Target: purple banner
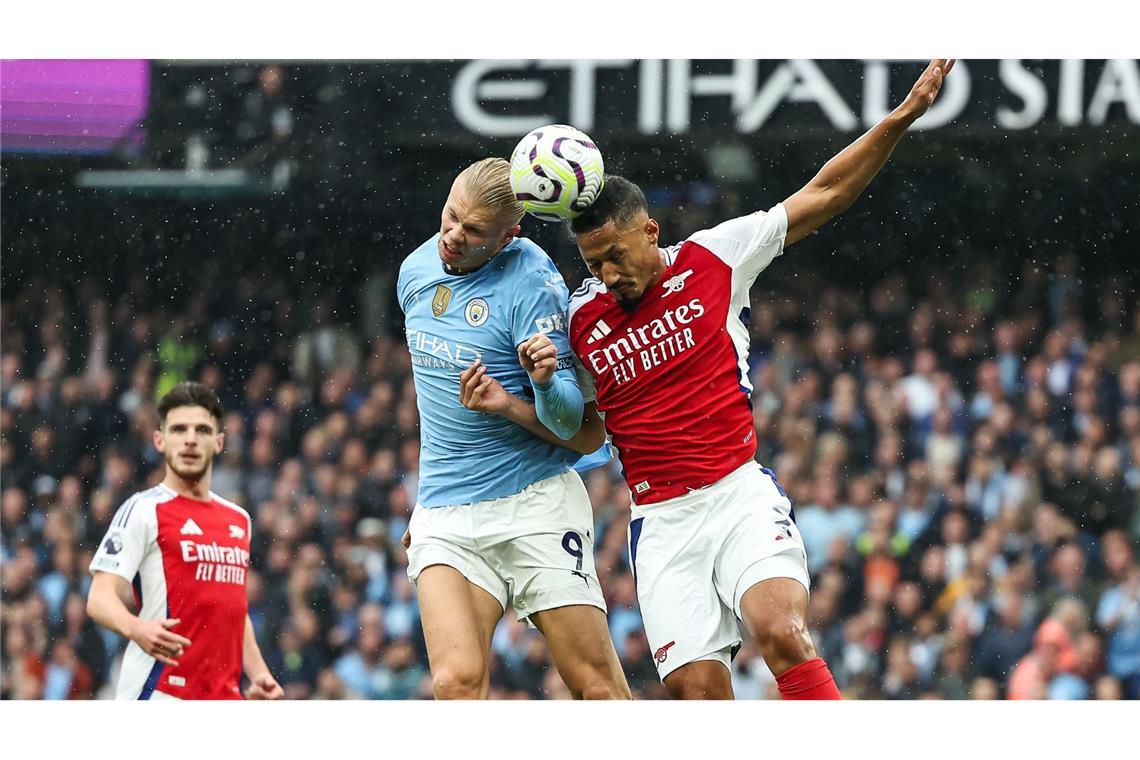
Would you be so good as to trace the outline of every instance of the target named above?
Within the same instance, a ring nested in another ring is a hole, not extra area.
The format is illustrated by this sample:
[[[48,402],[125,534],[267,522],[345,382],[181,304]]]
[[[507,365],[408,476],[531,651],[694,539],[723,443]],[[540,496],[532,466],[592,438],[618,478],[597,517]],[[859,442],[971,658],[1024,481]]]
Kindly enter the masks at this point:
[[[143,60],[0,60],[0,150],[8,152],[85,153],[92,154],[123,150],[134,152],[142,147],[145,136],[143,125],[149,107],[150,63]]]

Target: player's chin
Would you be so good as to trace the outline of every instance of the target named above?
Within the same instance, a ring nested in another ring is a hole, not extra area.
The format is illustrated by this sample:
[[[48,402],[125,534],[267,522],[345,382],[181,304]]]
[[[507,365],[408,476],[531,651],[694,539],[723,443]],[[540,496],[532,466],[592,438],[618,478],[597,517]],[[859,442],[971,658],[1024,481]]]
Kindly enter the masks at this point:
[[[210,459],[203,458],[192,464],[185,464],[174,462],[168,462],[168,464],[175,474],[184,479],[197,479],[201,478],[209,467]]]
[[[621,293],[615,292],[615,300],[618,306],[624,310],[633,310],[639,302],[640,298]]]

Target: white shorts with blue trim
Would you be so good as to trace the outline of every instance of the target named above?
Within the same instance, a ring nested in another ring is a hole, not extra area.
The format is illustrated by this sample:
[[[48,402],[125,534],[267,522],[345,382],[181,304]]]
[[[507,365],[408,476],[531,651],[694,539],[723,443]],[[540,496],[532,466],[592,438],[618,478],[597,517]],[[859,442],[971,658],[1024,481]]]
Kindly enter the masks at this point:
[[[424,569],[437,564],[453,567],[471,582],[494,596],[503,608],[514,607],[519,620],[528,620],[533,613],[570,605],[589,605],[607,611],[594,564],[593,510],[580,476],[573,470],[532,484],[515,495],[468,504],[428,508],[416,504],[410,521],[409,578],[415,583]]]
[[[745,633],[741,619],[740,602],[744,592],[760,581],[780,577],[794,578],[808,589],[810,584],[803,541],[791,515],[791,503],[770,473],[751,460],[716,483],[669,500],[642,506],[633,505],[629,530],[629,549],[645,631],[661,679],[687,663],[703,660],[721,661],[727,668]]]

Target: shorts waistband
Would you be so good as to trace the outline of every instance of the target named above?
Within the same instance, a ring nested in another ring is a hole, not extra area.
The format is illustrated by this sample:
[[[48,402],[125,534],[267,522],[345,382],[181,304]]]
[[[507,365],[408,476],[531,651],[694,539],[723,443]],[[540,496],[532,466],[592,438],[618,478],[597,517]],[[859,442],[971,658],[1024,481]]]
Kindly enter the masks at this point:
[[[696,502],[711,489],[735,482],[743,477],[750,471],[761,472],[761,467],[754,459],[745,462],[736,469],[715,482],[697,489],[689,489],[688,493],[658,502],[644,505],[631,504],[631,515],[634,517],[645,514],[664,508],[684,507]]]
[[[425,507],[417,502],[416,507],[431,510],[461,507],[479,507],[500,504],[517,497],[532,490],[543,487],[565,478],[574,471],[571,467],[567,470],[531,483],[516,493],[475,502],[460,503]]]

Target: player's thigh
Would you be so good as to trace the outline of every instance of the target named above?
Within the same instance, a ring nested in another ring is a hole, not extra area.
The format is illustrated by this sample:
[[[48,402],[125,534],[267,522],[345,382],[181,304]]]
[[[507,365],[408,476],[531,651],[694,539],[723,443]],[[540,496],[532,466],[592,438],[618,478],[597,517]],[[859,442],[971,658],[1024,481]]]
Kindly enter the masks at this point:
[[[444,673],[467,684],[476,679],[482,681],[487,675],[490,643],[495,628],[503,612],[503,607],[497,599],[485,590],[471,582],[456,568],[438,563],[424,569],[418,574],[417,585],[421,619],[432,674]]]
[[[496,509],[480,515],[480,523],[487,528],[496,527],[486,534],[485,558],[508,583],[510,603],[520,619],[532,619],[536,613],[576,605],[594,606],[604,615],[606,607],[594,563],[593,514],[588,495],[577,473],[571,471],[532,485],[520,493],[495,505]]]
[[[507,603],[508,591],[506,582],[477,550],[470,505],[427,509],[417,505],[410,521],[411,544],[408,550],[408,576],[416,585],[430,658],[436,663],[447,657],[483,663],[491,634]]]
[[[714,572],[717,594],[738,618],[748,622],[741,609],[742,596],[755,584],[774,578],[790,579],[801,584],[805,593],[810,583],[802,538],[791,516],[790,503],[780,490],[771,474],[757,467],[747,472],[717,494],[716,527],[719,543]]]
[[[741,642],[739,627],[731,609],[721,602],[714,584],[714,565],[719,538],[711,529],[709,506],[698,499],[689,499],[679,504],[636,512],[629,528],[629,549],[642,619],[659,677],[663,680],[672,672],[689,663],[701,661],[716,661],[728,666],[732,649]]]
[[[576,604],[549,609],[531,614],[530,619],[546,638],[554,663],[567,686],[576,697],[617,699],[630,697],[629,689],[610,635],[606,616],[601,609],[591,605]]]
[[[697,700],[730,700],[734,698],[729,667],[725,662],[719,659],[694,661],[681,666],[664,678],[663,683],[673,699]]]

